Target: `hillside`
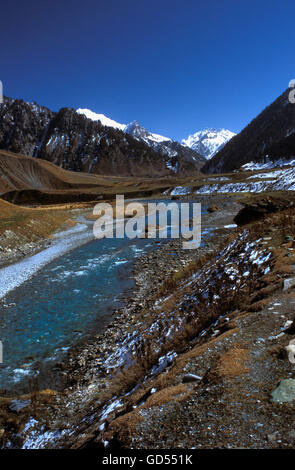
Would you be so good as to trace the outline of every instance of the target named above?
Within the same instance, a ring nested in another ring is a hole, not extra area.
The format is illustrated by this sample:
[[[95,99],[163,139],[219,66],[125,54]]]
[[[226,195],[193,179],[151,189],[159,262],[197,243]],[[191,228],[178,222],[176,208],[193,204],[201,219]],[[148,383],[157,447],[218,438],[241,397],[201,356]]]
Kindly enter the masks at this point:
[[[186,177],[180,178],[176,176],[154,178],[144,177],[131,177],[89,174],[82,172],[77,172],[65,170],[48,161],[0,150],[0,197],[14,203],[29,204],[34,205],[93,201],[104,198],[114,198],[116,194],[123,194],[133,196],[148,196],[174,186],[179,182],[185,183],[190,179]]]
[[[203,166],[202,171],[206,173],[220,173],[232,171],[238,169],[243,165],[251,161],[258,162],[264,161],[268,154],[273,161],[278,160],[283,157],[290,158],[295,155],[294,135],[295,129],[295,106],[288,101],[289,90],[286,90],[282,95],[263,111],[239,134],[235,136],[209,161]]]

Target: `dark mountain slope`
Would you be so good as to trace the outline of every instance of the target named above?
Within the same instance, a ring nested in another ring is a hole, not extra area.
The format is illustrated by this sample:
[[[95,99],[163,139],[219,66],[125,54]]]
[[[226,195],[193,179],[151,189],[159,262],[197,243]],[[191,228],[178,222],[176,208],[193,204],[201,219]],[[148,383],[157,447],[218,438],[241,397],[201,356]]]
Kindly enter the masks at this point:
[[[282,95],[261,113],[239,134],[234,137],[209,161],[205,165],[201,170],[206,173],[218,173],[229,172],[239,168],[244,164],[254,160],[256,162],[263,161],[268,154],[274,161],[284,157],[289,158],[295,156],[295,143],[293,134],[295,133],[295,105],[290,103],[288,98],[290,90],[286,90]]]
[[[189,163],[199,169],[203,166],[206,161],[205,157],[203,156],[195,150],[170,139],[159,135],[150,133],[136,121],[135,121],[126,126],[125,133],[128,134],[138,141],[145,143],[155,151],[164,156],[170,156],[170,162],[167,162],[167,166],[175,172],[181,172],[182,166],[185,162],[186,166]]]
[[[37,105],[36,103],[27,103],[22,100],[15,100],[8,98],[4,98],[4,102],[0,106],[0,148],[6,150],[17,153],[22,153],[31,156],[36,156],[38,148],[43,139],[50,121],[55,114],[45,107]]]
[[[99,121],[95,122],[69,108],[63,108],[56,113],[34,103],[26,103],[21,100],[13,100],[5,97],[4,103],[0,107],[0,149],[23,154],[52,162],[65,169],[75,171],[118,176],[148,176],[187,175],[199,173],[200,163],[181,155],[176,155],[177,164],[172,170],[169,156],[159,153],[144,143],[139,141],[117,129],[103,126]]]

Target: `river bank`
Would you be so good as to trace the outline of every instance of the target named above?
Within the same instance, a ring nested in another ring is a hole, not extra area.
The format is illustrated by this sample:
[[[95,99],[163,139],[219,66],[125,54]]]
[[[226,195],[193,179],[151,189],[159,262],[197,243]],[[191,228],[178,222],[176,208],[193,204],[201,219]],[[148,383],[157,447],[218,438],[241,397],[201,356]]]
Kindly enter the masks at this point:
[[[70,350],[66,359],[55,367],[55,371],[66,383],[64,394],[52,395],[55,403],[48,407],[38,401],[42,417],[38,426],[44,426],[44,418],[50,428],[66,428],[70,433],[73,426],[72,419],[69,418],[66,410],[71,409],[71,416],[87,414],[92,401],[96,398],[103,402],[103,397],[109,386],[109,379],[112,379],[112,369],[118,367],[116,352],[120,349],[120,345],[127,338],[140,316],[153,301],[155,295],[164,281],[176,275],[184,269],[196,256],[195,250],[182,250],[179,240],[171,240],[165,243],[155,243],[155,249],[137,259],[132,270],[136,286],[132,295],[127,298],[125,307],[113,313],[113,321],[109,323],[104,334],[97,335],[90,341]],[[217,243],[228,236],[230,228],[223,228],[232,225],[233,217],[240,208],[240,205],[231,200],[219,196],[210,198],[204,198],[205,204],[218,206],[218,210],[203,216],[202,223],[207,235],[205,243],[198,251],[197,258],[214,251]],[[18,418],[23,422],[30,418],[32,412],[29,405]],[[34,413],[36,421],[41,419],[39,413]],[[214,238],[208,236],[213,228]],[[26,435],[32,433],[29,426]],[[48,445],[41,439],[41,445]],[[120,354],[121,361],[125,355]],[[52,407],[55,411],[52,415]]]
[[[125,329],[128,318],[123,319],[114,354],[106,354],[96,362],[102,370],[105,366],[104,387],[99,388],[98,382],[83,389],[76,403],[86,404],[91,392],[93,399],[84,409],[78,425],[72,422],[66,430],[59,421],[58,429],[64,431],[64,436],[58,436],[59,445],[76,448],[124,447],[152,449],[167,448],[290,448],[294,447],[294,394],[291,386],[294,382],[294,366],[287,353],[290,341],[294,335],[294,292],[291,288],[294,274],[294,225],[295,213],[292,208],[273,215],[231,235],[222,248],[174,282],[166,282],[164,288],[136,313],[132,327]],[[55,448],[56,442],[50,442],[47,446]]]

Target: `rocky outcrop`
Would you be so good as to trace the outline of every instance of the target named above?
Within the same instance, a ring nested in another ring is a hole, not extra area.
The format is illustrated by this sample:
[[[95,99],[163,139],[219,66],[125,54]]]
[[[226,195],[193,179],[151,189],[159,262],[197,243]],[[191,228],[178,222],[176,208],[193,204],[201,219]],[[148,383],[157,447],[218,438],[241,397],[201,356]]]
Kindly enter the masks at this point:
[[[290,201],[290,202],[283,199],[266,197],[252,203],[246,204],[245,205],[234,218],[235,223],[240,226],[259,220],[266,216],[268,214],[280,211],[292,206],[294,202]]]

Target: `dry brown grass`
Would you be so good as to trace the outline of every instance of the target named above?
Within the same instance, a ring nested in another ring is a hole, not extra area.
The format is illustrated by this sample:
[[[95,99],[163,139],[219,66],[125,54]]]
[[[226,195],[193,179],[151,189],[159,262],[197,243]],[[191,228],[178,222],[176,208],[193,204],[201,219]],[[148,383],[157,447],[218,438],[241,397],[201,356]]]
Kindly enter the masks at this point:
[[[115,437],[121,442],[128,443],[130,442],[138,424],[144,421],[143,417],[140,414],[140,410],[155,407],[162,406],[172,401],[177,401],[179,402],[185,400],[188,396],[190,392],[185,384],[179,384],[179,385],[167,387],[151,395],[146,402],[137,408],[137,409],[122,415],[112,421],[105,435],[105,439],[113,439]]]
[[[161,193],[165,189],[171,188],[177,185],[188,185],[191,181],[191,177],[183,177],[171,176],[155,178],[143,177],[136,177],[101,175],[67,171],[47,161],[5,151],[0,150],[0,196],[8,193],[12,194],[11,198],[19,197],[16,193],[22,192],[22,198],[25,198],[25,193],[29,191],[38,191],[46,196],[42,202],[44,204],[49,204],[58,198],[58,202],[67,201],[70,195],[72,200],[78,201],[81,195],[89,195],[88,200],[95,200],[97,196],[108,198],[113,198],[115,194],[124,194],[130,197],[143,196],[150,196]],[[30,195],[34,203],[38,204],[38,194]]]
[[[217,368],[217,372],[219,376],[224,377],[231,377],[240,375],[249,372],[249,368],[245,367],[245,363],[249,358],[249,351],[243,348],[236,344],[230,349],[221,355],[219,361]]]
[[[0,236],[7,230],[13,231],[18,237],[24,237],[26,241],[34,241],[47,238],[64,224],[68,226],[73,226],[73,222],[68,210],[62,209],[58,209],[54,210],[45,208],[39,209],[33,209],[16,206],[0,199]]]

